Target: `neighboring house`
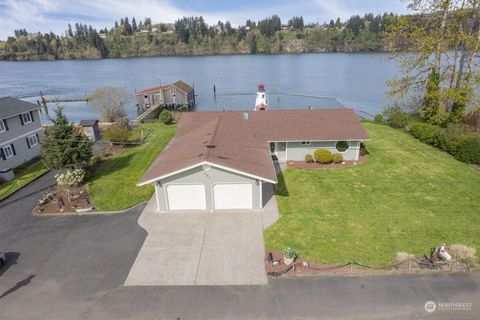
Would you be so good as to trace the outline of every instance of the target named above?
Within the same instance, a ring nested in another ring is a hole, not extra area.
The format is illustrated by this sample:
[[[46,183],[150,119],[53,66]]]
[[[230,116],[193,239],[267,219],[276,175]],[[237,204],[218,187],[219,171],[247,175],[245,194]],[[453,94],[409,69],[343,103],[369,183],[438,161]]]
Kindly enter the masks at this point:
[[[138,183],[138,187],[152,182],[155,186],[158,211],[189,210],[248,209],[261,209],[263,201],[262,183],[277,183],[276,173],[273,158],[277,157],[279,162],[290,160],[304,160],[306,154],[313,154],[316,148],[324,148],[334,152],[342,153],[345,160],[359,160],[360,142],[369,138],[353,109],[325,109],[321,110],[288,110],[237,112],[202,112],[182,113],[176,136],[154,162]]]
[[[155,107],[161,105],[172,106],[176,107],[183,106],[193,107],[195,102],[194,91],[192,87],[182,81],[178,81],[174,83],[156,87],[146,89],[135,94],[136,96],[137,106],[145,108]]]
[[[99,121],[95,119],[91,119],[93,120],[81,120],[79,124],[82,127],[84,135],[93,141],[96,141],[100,139],[100,133],[99,124],[98,126]]]
[[[39,143],[42,130],[39,113],[40,106],[10,97],[4,97],[0,99],[0,178],[12,178],[11,171],[14,168],[35,157],[40,155],[41,147]]]

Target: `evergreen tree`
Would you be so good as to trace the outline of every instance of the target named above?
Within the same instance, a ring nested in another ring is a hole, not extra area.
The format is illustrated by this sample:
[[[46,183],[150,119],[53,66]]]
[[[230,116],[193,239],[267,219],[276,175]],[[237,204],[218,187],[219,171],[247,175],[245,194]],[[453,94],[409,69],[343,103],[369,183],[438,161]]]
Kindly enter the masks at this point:
[[[70,23],[68,23],[68,31],[67,33],[69,37],[73,37],[73,33],[72,28]]]
[[[136,32],[137,30],[137,25],[135,17],[133,17],[132,20],[132,28],[133,32]]]
[[[56,118],[50,120],[54,123],[46,132],[42,140],[42,156],[50,168],[60,170],[78,168],[84,168],[88,166],[92,153],[92,142],[87,138],[78,132],[73,125],[69,123],[66,117],[63,113],[63,107],[59,107],[55,110]]]
[[[125,17],[124,22],[124,26],[125,34],[128,35],[134,34],[133,33],[133,29],[129,22],[129,18],[127,17]]]
[[[420,112],[422,117],[428,122],[437,122],[435,120],[439,110],[440,94],[440,78],[438,73],[436,69],[432,69],[432,70],[428,77],[426,85],[426,89],[422,106]]]
[[[336,28],[338,29],[342,27],[342,23],[339,17],[337,17],[335,24],[335,28]]]

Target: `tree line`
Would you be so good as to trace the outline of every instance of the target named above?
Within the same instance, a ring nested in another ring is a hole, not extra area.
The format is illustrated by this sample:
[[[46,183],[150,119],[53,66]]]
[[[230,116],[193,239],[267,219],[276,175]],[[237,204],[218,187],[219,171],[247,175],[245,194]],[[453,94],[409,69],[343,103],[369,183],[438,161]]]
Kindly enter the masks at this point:
[[[244,25],[233,27],[229,21],[219,21],[215,24],[209,25],[205,22],[203,17],[185,17],[178,19],[172,24],[153,24],[149,17],[139,21],[134,18],[125,17],[115,22],[113,27],[97,30],[90,25],[76,23],[73,27],[69,24],[64,33],[31,33],[24,29],[15,30],[13,36],[4,41],[0,41],[0,60],[49,60],[128,57],[142,56],[232,54],[298,52],[337,52],[386,51],[383,41],[386,30],[398,17],[390,13],[375,15],[370,13],[363,16],[356,15],[342,22],[340,18],[323,24],[305,24],[302,17],[293,17],[284,23],[277,14],[258,21],[247,20]]]

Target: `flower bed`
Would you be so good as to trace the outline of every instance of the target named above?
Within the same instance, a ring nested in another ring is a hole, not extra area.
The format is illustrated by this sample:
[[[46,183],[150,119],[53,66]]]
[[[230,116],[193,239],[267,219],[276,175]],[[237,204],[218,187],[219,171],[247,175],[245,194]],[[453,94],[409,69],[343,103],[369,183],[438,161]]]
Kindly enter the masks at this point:
[[[308,163],[304,161],[290,161],[292,160],[287,161],[287,165],[290,167],[304,169],[319,169],[338,168],[342,168],[360,164],[364,163],[368,160],[366,156],[362,156],[356,161],[344,161],[341,163],[333,163],[323,164],[314,162],[312,163]]]
[[[39,201],[39,204],[34,208],[33,213],[42,215],[77,212],[75,213],[96,211],[96,209],[91,202],[85,186],[81,186],[70,190],[58,189],[52,192],[45,193]]]

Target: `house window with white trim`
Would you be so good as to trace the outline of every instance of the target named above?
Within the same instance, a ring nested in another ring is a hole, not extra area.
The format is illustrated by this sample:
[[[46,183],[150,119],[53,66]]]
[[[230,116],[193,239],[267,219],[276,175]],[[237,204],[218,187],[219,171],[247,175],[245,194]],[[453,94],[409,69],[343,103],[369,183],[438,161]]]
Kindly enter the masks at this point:
[[[335,146],[337,151],[341,153],[346,152],[350,147],[350,143],[347,141],[337,141],[336,146]]]
[[[31,135],[27,137],[28,143],[29,148],[30,148],[37,145],[38,143],[38,139],[36,134],[32,135]]]
[[[4,122],[6,120],[0,120],[0,133],[3,132],[7,131],[6,130],[6,128]]]
[[[301,144],[304,145],[311,145],[311,142],[309,141],[302,141]]]
[[[23,124],[27,124],[33,122],[32,116],[31,113],[22,113],[21,116],[23,120]]]
[[[1,148],[3,149],[3,153],[6,160],[7,159],[13,157],[15,155],[13,150],[12,145],[8,145]]]

